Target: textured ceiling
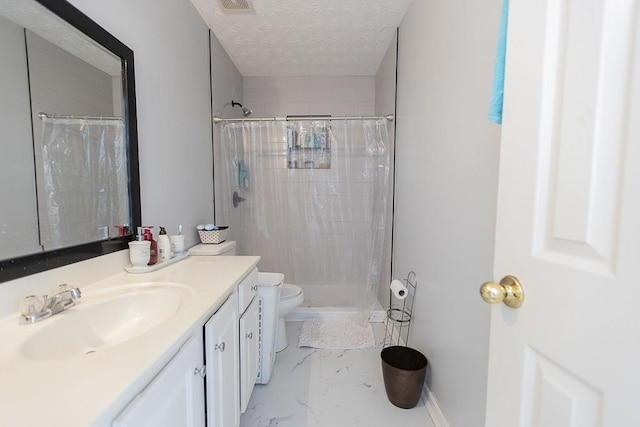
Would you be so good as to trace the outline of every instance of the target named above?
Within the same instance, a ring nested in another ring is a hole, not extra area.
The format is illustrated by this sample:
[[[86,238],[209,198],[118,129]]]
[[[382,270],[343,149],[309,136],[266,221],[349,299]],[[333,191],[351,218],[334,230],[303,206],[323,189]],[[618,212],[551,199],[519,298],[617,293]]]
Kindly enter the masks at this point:
[[[217,0],[191,0],[223,46],[243,76],[298,76],[375,75],[395,31],[402,19],[411,0],[252,0],[256,12],[243,14],[223,12]]]

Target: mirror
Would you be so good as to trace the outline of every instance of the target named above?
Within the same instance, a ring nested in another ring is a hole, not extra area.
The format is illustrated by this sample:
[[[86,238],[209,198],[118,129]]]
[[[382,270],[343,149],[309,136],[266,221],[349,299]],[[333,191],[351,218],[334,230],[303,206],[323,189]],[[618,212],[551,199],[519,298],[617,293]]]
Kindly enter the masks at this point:
[[[141,224],[133,59],[133,52],[105,30],[64,0],[0,0],[0,54],[3,59],[0,69],[0,128],[4,154],[0,158],[0,276],[2,282],[126,248],[134,229]]]

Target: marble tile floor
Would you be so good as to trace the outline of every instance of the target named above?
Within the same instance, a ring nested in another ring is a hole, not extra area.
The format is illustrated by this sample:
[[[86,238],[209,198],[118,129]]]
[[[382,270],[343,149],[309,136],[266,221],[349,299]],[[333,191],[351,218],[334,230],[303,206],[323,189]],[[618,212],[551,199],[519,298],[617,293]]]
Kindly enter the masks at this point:
[[[289,346],[277,355],[273,376],[267,385],[256,385],[246,411],[241,417],[241,427],[394,427],[434,427],[422,400],[415,408],[406,410],[395,407],[387,400],[382,375],[380,356],[384,334],[384,324],[372,323],[378,346],[372,349],[360,350],[338,350],[298,348],[297,344],[302,322],[287,322]]]

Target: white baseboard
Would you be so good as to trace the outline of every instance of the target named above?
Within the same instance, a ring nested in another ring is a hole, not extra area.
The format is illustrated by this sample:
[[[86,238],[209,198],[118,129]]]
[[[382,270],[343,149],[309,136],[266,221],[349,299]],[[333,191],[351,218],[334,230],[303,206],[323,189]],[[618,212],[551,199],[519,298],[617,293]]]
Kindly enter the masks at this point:
[[[422,393],[422,398],[425,403],[425,406],[429,415],[433,422],[435,427],[451,427],[450,423],[446,418],[437,400],[435,395],[430,391],[428,387],[425,382]]]

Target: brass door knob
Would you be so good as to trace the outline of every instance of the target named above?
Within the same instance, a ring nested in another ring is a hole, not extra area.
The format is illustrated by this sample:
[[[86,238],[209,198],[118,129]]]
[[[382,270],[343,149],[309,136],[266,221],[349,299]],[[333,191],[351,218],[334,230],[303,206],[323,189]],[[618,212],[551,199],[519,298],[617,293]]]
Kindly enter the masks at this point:
[[[501,279],[500,283],[492,282],[485,282],[480,289],[480,293],[483,300],[488,303],[494,304],[503,302],[508,306],[512,308],[519,308],[522,304],[524,300],[524,292],[522,286],[517,278],[513,276],[508,275]]]

